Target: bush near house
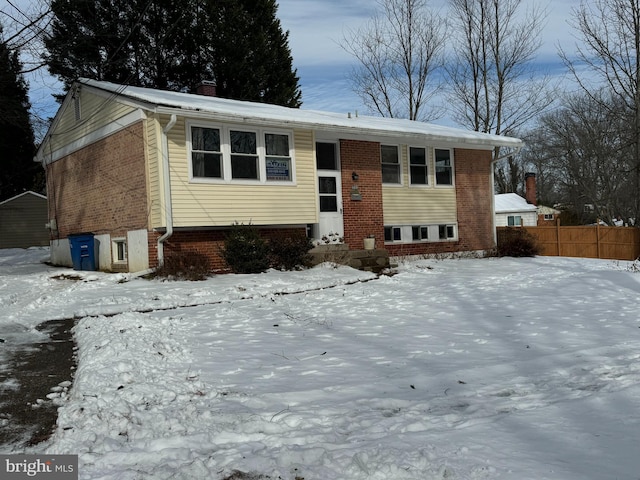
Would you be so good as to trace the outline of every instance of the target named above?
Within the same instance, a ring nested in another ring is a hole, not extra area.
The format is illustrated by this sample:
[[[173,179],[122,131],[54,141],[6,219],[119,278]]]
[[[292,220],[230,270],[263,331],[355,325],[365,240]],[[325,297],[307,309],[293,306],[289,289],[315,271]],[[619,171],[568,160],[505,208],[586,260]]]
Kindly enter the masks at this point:
[[[300,269],[310,266],[311,258],[309,251],[313,248],[313,244],[310,238],[302,233],[294,236],[282,234],[274,237],[270,240],[269,245],[271,253],[271,267],[284,270],[293,270]]]
[[[497,239],[497,255],[501,257],[505,256],[518,257],[531,257],[539,254],[540,249],[536,242],[535,237],[522,228],[518,227],[501,229]]]
[[[227,235],[221,253],[230,270],[236,273],[258,273],[266,271],[269,267],[285,270],[294,270],[309,266],[311,258],[308,252],[314,247],[311,241],[305,234],[292,235],[283,233],[275,236],[268,241],[261,237],[259,230],[251,225],[235,224]]]
[[[209,276],[211,269],[209,262],[206,256],[200,253],[193,251],[181,251],[179,252],[174,252],[169,256],[166,257],[162,266],[155,271],[155,276],[169,278],[167,279],[198,281],[204,280]]]
[[[260,235],[259,231],[251,225],[238,224],[234,224],[225,238],[221,253],[224,260],[232,272],[237,273],[260,273],[266,271],[270,266],[270,251],[269,246],[266,241]]]

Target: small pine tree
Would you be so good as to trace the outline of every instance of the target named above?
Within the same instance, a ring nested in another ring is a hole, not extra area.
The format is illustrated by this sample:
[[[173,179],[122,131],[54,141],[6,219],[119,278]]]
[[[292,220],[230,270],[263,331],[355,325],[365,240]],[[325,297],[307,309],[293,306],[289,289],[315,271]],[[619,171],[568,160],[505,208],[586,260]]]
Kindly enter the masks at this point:
[[[266,271],[270,265],[269,255],[270,251],[268,244],[260,235],[259,231],[251,225],[235,224],[225,238],[224,245],[221,252],[223,258],[232,272],[241,274],[252,273],[260,273]]]

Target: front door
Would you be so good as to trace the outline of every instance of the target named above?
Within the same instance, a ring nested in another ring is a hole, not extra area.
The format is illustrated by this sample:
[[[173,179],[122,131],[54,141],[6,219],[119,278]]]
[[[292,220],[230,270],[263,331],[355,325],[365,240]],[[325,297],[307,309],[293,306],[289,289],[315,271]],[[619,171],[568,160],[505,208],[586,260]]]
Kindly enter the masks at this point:
[[[319,223],[313,237],[321,243],[341,243],[344,235],[341,182],[341,176],[337,144],[326,142],[316,142],[316,161],[318,180],[319,210]]]

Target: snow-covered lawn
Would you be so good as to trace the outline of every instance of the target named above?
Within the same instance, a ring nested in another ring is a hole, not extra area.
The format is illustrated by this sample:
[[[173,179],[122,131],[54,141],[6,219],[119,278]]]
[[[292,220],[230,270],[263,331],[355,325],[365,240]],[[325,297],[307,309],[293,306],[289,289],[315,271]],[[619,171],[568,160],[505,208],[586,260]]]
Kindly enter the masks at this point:
[[[51,440],[27,452],[79,453],[81,479],[280,479],[287,480],[518,479],[635,479],[640,478],[640,274],[633,263],[563,258],[424,260],[401,264],[396,275],[379,277],[344,267],[321,266],[302,272],[216,276],[204,282],[160,282],[109,274],[56,269],[37,264],[47,250],[0,250],[0,331],[23,331],[24,339],[40,335],[31,328],[44,320],[77,316],[78,367],[72,388],[53,401],[60,403],[58,427]]]

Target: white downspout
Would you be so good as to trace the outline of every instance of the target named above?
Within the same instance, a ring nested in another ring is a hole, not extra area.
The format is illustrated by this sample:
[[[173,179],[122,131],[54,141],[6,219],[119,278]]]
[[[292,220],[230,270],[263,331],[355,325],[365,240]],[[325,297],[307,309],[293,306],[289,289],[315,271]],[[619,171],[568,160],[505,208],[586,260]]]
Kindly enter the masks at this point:
[[[164,242],[172,236],[173,232],[172,202],[171,197],[170,174],[169,163],[168,140],[168,133],[174,126],[177,121],[177,116],[172,113],[170,120],[162,131],[162,168],[165,204],[165,214],[166,232],[157,240],[158,258],[159,267],[164,264]]]
[[[495,215],[495,195],[494,191],[495,187],[495,164],[499,161],[508,157],[517,155],[521,150],[522,146],[514,148],[516,149],[493,160],[490,165],[491,172],[490,179],[490,191],[492,192],[491,197],[491,216],[492,228],[494,240],[494,244],[497,245],[497,233]]]

